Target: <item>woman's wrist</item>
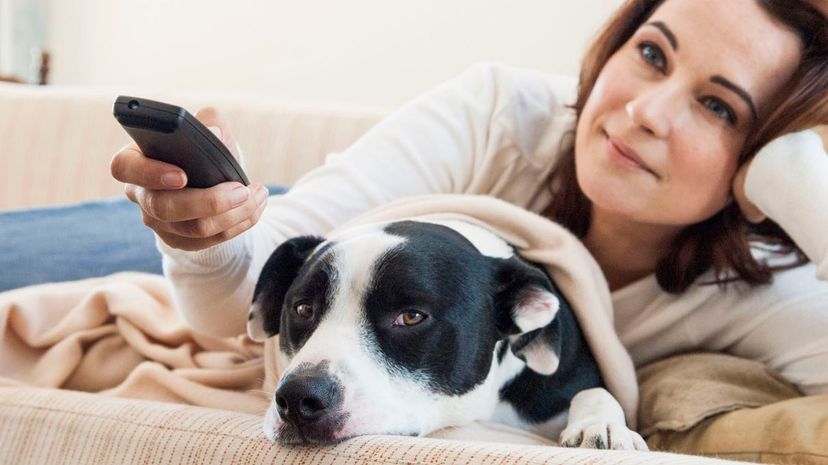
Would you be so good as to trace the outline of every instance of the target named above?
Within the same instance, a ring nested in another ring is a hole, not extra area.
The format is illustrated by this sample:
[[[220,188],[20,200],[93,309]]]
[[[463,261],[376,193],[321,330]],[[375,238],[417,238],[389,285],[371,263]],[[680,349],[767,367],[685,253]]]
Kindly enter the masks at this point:
[[[768,216],[772,217],[781,210],[778,206],[785,203],[785,192],[790,188],[797,189],[803,182],[807,185],[822,180],[825,173],[815,168],[828,162],[823,140],[814,129],[784,135],[772,141],[760,150],[753,159],[740,168],[734,179],[733,188],[733,195],[746,219],[755,223],[761,222]]]
[[[795,186],[810,179],[816,167],[826,155],[822,140],[814,130],[806,130],[798,132],[787,134],[774,140],[761,149],[751,162],[746,174],[744,187],[747,199],[753,203],[766,214],[771,213],[763,207],[768,206],[766,201],[779,199],[785,193],[784,188]]]
[[[239,254],[244,252],[244,234],[241,234],[231,239],[208,248],[196,251],[187,251],[171,247],[165,243],[156,234],[156,245],[158,249],[164,256],[169,258],[178,264],[193,269],[213,269],[218,268],[235,259]]]
[[[828,257],[828,242],[824,233],[828,226],[828,218],[825,214],[828,196],[828,157],[822,139],[813,131],[809,130],[787,135],[775,140],[759,151],[749,167],[745,180],[745,192],[748,199],[762,212],[784,229],[812,261],[823,263]]]

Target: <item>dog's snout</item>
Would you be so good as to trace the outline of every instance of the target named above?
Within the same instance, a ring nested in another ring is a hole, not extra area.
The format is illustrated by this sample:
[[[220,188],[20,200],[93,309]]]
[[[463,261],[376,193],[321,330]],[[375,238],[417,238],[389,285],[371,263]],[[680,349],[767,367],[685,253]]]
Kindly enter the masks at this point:
[[[295,374],[284,380],[276,391],[275,398],[278,413],[284,421],[298,425],[312,424],[320,421],[332,414],[340,402],[341,398],[341,388],[339,384],[322,370],[315,369]]]

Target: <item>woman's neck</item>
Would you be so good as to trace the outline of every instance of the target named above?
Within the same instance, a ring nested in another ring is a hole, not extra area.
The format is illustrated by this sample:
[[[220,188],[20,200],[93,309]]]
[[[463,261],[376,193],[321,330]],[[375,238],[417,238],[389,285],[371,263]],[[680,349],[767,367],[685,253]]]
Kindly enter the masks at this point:
[[[601,268],[613,292],[652,273],[661,259],[667,254],[672,243],[681,228],[674,226],[666,226],[632,222],[628,220],[600,210],[593,205],[591,223],[583,242]]]

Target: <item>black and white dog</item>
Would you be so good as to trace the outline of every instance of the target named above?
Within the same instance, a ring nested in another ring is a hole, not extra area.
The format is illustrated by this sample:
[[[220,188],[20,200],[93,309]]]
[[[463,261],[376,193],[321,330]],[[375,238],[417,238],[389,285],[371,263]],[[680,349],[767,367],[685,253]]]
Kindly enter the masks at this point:
[[[247,328],[252,339],[263,340],[278,333],[280,365],[285,368],[265,418],[264,431],[268,438],[288,443],[326,443],[366,434],[424,435],[441,428],[485,420],[516,426],[560,441],[563,445],[620,449],[647,449],[642,437],[627,428],[622,408],[603,386],[599,370],[571,309],[543,270],[519,258],[509,244],[485,228],[465,222],[408,220],[360,227],[330,240],[305,236],[292,239],[278,247],[264,266],[256,287]]]

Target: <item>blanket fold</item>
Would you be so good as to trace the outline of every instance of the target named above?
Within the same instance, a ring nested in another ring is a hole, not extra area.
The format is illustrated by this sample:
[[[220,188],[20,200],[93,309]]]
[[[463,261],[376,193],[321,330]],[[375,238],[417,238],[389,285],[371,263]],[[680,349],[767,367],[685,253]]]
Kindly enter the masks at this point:
[[[213,338],[196,333],[189,329],[173,308],[166,280],[161,276],[139,273],[119,273],[107,277],[29,287],[0,294],[0,320],[3,332],[0,338],[0,385],[25,385],[95,392],[123,397],[182,403],[260,414],[266,409],[270,398],[261,390],[264,368],[261,346],[243,336],[232,338]]]

